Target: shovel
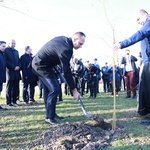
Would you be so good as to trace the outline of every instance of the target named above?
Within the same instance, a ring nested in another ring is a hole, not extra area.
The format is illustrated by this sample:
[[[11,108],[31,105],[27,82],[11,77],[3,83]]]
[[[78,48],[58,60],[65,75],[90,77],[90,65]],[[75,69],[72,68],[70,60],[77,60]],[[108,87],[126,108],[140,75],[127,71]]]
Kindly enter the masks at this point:
[[[97,122],[97,125],[102,128],[105,129],[111,129],[112,127],[112,125],[111,124],[104,121],[104,118],[100,117],[100,116],[87,113],[87,112],[84,105],[83,101],[79,98],[78,100],[81,106],[82,110],[84,114],[87,118],[92,119]]]
[[[87,112],[84,105],[83,101],[79,98],[78,100],[81,105],[82,110],[84,114],[87,118],[93,118],[94,115],[92,114],[87,113]]]

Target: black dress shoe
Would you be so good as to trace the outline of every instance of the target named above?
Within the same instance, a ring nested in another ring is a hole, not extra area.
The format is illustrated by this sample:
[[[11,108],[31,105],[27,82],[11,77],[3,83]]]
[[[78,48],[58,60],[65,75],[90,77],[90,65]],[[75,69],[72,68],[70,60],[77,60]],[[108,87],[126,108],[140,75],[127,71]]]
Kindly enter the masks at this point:
[[[55,118],[55,119],[59,119],[60,120],[65,118],[62,116],[58,116],[56,113]]]
[[[131,96],[127,96],[124,98],[131,98]]]
[[[139,124],[146,125],[150,125],[150,119],[145,121],[144,121]]]
[[[7,110],[7,108],[4,108],[0,106],[0,110]]]
[[[97,96],[93,96],[93,99],[97,98],[95,97]]]
[[[7,106],[15,106],[12,104],[7,104]]]
[[[136,98],[136,95],[133,95],[132,99]]]

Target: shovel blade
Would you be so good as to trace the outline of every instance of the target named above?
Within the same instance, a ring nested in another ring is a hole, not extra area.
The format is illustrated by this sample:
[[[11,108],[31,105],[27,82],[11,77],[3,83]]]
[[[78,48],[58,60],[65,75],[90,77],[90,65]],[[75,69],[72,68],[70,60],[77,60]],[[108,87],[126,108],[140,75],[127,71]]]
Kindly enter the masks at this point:
[[[80,102],[82,110],[84,114],[87,118],[92,118],[93,116],[93,114],[91,114],[87,113],[87,112],[84,105],[82,99],[81,101],[80,97],[78,101]]]

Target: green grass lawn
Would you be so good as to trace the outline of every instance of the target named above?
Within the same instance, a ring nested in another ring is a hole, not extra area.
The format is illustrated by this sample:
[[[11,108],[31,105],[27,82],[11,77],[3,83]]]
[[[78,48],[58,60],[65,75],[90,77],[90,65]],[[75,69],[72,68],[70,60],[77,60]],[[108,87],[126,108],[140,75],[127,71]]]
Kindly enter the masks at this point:
[[[29,145],[30,145],[31,141],[35,140],[42,132],[47,130],[52,126],[45,123],[44,118],[45,120],[45,111],[44,104],[42,99],[38,99],[38,91],[36,87],[36,94],[35,98],[39,104],[31,105],[26,105],[20,102],[21,106],[13,107],[9,107],[7,111],[0,111],[0,149],[14,150],[19,149],[28,149]],[[150,126],[139,125],[144,118],[139,116],[136,111],[137,103],[136,99],[125,99],[125,92],[119,92],[119,96],[116,99],[116,124],[118,124],[125,128],[125,133],[121,134],[117,136],[112,139],[111,144],[112,146],[108,149],[115,150],[150,150]],[[97,114],[102,117],[108,122],[112,122],[113,112],[113,102],[114,98],[109,94],[111,93],[106,93],[100,92],[95,100],[88,99],[89,95],[85,95],[82,99],[88,112],[92,114]],[[65,119],[61,120],[62,125],[67,122],[77,123],[78,122],[89,122],[90,120],[85,117],[81,109],[81,105],[70,96],[63,95],[63,102],[58,102],[57,107],[57,114],[61,116],[65,116]],[[4,91],[0,100],[0,105],[5,107],[5,95]]]

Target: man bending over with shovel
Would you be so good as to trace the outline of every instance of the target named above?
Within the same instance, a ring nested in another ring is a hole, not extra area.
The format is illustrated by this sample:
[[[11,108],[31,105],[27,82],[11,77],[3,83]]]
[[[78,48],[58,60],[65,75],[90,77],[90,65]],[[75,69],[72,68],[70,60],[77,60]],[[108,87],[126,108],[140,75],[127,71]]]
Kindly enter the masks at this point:
[[[86,35],[82,32],[77,32],[71,37],[73,38],[70,38],[63,36],[56,37],[46,43],[37,53],[33,59],[32,64],[33,72],[38,75],[40,80],[42,81],[44,89],[44,99],[46,111],[46,117],[45,122],[49,123],[50,124],[59,124],[59,122],[55,119],[62,119],[63,117],[58,116],[56,113],[56,107],[57,97],[59,93],[60,88],[57,79],[55,75],[55,70],[54,70],[56,65],[61,64],[64,74],[66,81],[72,91],[73,96],[76,101],[80,98],[80,94],[77,92],[71,71],[70,66],[70,60],[73,54],[73,48],[77,50],[77,49],[81,48],[85,41]]]

